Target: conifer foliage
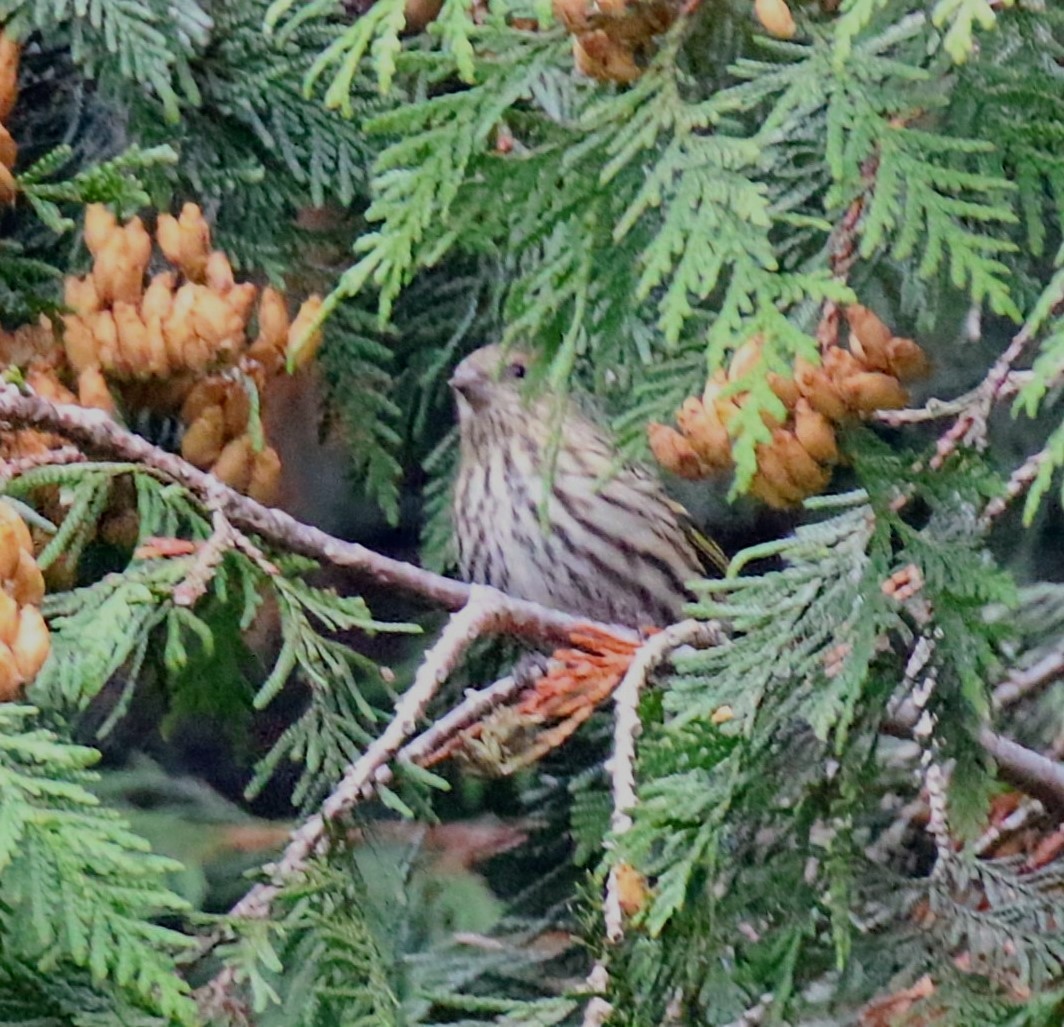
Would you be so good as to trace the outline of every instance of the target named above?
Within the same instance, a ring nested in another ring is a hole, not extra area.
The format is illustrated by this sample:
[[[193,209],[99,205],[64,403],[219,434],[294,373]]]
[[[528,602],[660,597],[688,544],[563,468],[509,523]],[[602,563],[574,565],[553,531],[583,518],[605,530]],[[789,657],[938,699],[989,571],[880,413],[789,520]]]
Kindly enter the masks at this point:
[[[750,1025],[1056,1024],[1063,1016],[1064,592],[1052,540],[1064,494],[1064,10],[1037,0],[411,0],[0,0],[0,1022],[14,1024],[249,1024]],[[724,577],[693,583],[687,622],[639,634],[521,605],[327,536],[272,508],[285,480],[271,390],[289,373],[323,390],[323,429],[345,440],[360,519],[421,534],[420,567],[452,570],[449,492],[457,455],[445,380],[462,355],[495,340],[536,357],[528,388],[551,394],[556,452],[568,402],[612,423],[622,453],[692,480],[684,497],[709,531],[743,543]],[[189,718],[224,725],[246,798],[284,793],[289,839],[207,913],[180,860],[153,850],[135,813],[108,799],[102,750],[118,761],[138,729],[163,738]],[[506,778],[515,836],[426,869],[429,833],[461,803],[475,804],[485,778]],[[544,674],[509,673],[513,661],[472,642],[513,634],[552,653]],[[391,601],[403,591],[451,612],[435,643],[436,621]],[[502,873],[469,871],[497,851]]]

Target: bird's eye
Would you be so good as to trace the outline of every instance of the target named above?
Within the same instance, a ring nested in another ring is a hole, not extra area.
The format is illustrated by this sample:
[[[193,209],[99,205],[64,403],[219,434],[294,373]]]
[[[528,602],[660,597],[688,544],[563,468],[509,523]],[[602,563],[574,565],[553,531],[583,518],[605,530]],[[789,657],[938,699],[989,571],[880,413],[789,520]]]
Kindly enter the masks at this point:
[[[509,365],[508,370],[509,376],[513,378],[520,379],[525,377],[527,369],[525,365],[522,362],[516,361]]]

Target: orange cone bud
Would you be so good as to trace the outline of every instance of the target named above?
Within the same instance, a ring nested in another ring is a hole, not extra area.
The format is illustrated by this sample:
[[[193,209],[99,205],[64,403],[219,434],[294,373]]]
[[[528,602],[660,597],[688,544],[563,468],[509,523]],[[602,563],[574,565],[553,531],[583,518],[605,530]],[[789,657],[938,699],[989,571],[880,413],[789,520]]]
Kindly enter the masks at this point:
[[[794,431],[796,438],[810,456],[821,463],[836,463],[839,457],[835,431],[830,421],[822,414],[812,408],[805,398],[798,400],[794,413]]]
[[[35,606],[39,605],[43,598],[45,590],[43,575],[33,556],[24,549],[20,549],[18,563],[14,573],[11,577],[9,586],[12,597],[20,607],[28,604]]]
[[[225,434],[223,412],[220,406],[211,406],[202,410],[184,432],[181,442],[181,453],[184,459],[201,469],[208,469],[219,457],[223,448]]]
[[[16,637],[10,647],[19,671],[24,681],[32,680],[44,664],[50,651],[50,634],[46,623],[39,609],[33,605],[23,605],[20,611]]]
[[[849,405],[858,412],[866,413],[882,409],[896,409],[904,407],[908,400],[907,392],[893,375],[870,371],[857,373],[845,379],[841,384],[841,391]]]
[[[694,479],[702,477],[704,473],[697,455],[690,442],[676,430],[668,426],[652,421],[647,428],[649,445],[657,461],[667,470],[683,478]]]
[[[754,8],[756,17],[766,31],[775,38],[790,39],[795,36],[797,28],[789,7],[784,0],[755,0]]]

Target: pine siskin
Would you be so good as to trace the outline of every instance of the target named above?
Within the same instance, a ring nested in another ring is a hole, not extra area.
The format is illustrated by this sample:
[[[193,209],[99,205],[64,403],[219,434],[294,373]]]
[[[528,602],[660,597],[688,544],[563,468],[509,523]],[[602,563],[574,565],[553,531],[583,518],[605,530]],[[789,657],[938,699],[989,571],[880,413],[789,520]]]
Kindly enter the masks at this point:
[[[674,623],[690,595],[684,584],[705,575],[707,559],[721,568],[724,558],[715,545],[691,530],[682,507],[668,499],[658,478],[646,468],[628,463],[616,469],[617,453],[607,436],[591,421],[571,408],[566,413],[554,470],[546,531],[541,524],[540,507],[544,494],[544,472],[551,429],[549,396],[526,401],[519,384],[529,369],[529,358],[493,344],[471,354],[458,365],[450,381],[458,406],[461,451],[454,503],[454,521],[461,573],[466,580],[494,586],[511,595],[605,622],[638,627]]]

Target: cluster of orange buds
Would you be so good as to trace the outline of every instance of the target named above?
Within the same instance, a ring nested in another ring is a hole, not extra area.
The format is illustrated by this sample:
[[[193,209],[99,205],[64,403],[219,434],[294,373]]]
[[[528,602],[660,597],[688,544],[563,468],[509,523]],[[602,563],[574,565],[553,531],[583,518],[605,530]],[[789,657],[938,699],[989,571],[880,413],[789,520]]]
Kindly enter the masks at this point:
[[[44,314],[36,322],[23,325],[12,332],[0,330],[0,366],[22,368],[25,380],[34,392],[55,402],[76,403],[77,399],[60,380],[59,366],[62,362],[62,353],[57,347],[52,323]],[[28,428],[0,431],[0,455],[8,459],[18,459],[37,456],[64,444],[64,440],[58,436]]]
[[[928,365],[924,352],[912,339],[897,337],[871,310],[855,304],[845,311],[850,328],[849,347],[829,346],[818,366],[798,357],[791,378],[769,372],[768,384],[786,408],[785,420],[779,420],[766,411],[761,414],[772,439],[756,446],[757,470],[750,484],[750,493],[776,509],[792,506],[827,486],[831,466],[839,461],[835,426],[880,409],[903,408],[909,399],[901,383],[927,373]],[[754,336],[735,352],[727,371],[719,371],[709,379],[702,396],[686,399],[677,414],[678,430],[653,422],[648,429],[650,445],[658,461],[667,469],[686,478],[698,478],[733,467],[731,425],[738,411],[749,399],[749,392],[734,391],[734,384],[749,375],[761,360],[762,340]]]
[[[665,31],[675,21],[681,6],[671,0],[552,0],[553,14],[573,37],[573,51],[576,67],[584,74],[597,80],[625,84],[633,82],[643,74],[652,51],[654,37]]]
[[[215,375],[200,380],[187,395],[181,409],[181,420],[186,426],[181,443],[182,456],[197,467],[208,470],[227,485],[265,504],[276,502],[280,482],[281,462],[276,450],[267,444],[256,449],[250,429],[251,403],[245,382],[237,378]]]
[[[95,203],[86,209],[85,241],[94,259],[93,270],[83,278],[67,277],[64,300],[71,312],[64,317],[64,344],[69,361],[79,377],[104,375],[115,381],[171,379],[180,375],[200,376],[206,372],[235,365],[244,356],[258,361],[274,373],[283,366],[290,343],[294,343],[320,308],[320,297],[309,298],[290,327],[283,299],[271,289],[264,290],[258,313],[260,332],[255,340],[248,339],[248,328],[259,289],[252,283],[236,283],[227,255],[211,248],[210,229],[197,204],[186,203],[179,217],[163,214],[157,220],[156,239],[163,254],[176,269],[155,274],[145,286],[145,274],[152,252],[151,238],[138,217],[121,226],[104,206]],[[317,332],[300,347],[299,364],[310,360],[321,340]]]
[[[236,286],[227,257],[221,252],[209,253],[209,232],[197,206],[186,204],[180,228],[164,231],[169,215],[160,215],[158,237],[171,243],[163,252],[179,266],[186,279],[180,286],[173,271],[156,274],[145,289],[145,273],[152,254],[152,240],[138,217],[121,226],[103,204],[92,204],[86,209],[85,240],[94,262],[92,271],[83,278],[67,277],[64,300],[71,313],[64,317],[64,344],[68,359],[80,379],[100,379],[104,374],[118,381],[139,378],[168,378],[184,372],[202,373],[212,364],[231,363],[241,348],[256,289],[252,284]],[[189,236],[196,240],[178,249],[171,236],[175,235],[182,244]]]
[[[17,157],[18,147],[5,124],[17,99],[20,46],[4,32],[0,31],[0,202],[10,202],[14,197],[18,188],[12,173]]]
[[[34,556],[32,539],[27,525],[9,503],[0,501],[0,701],[7,702],[15,698],[23,686],[34,678],[47,658],[50,650],[49,630],[39,609],[44,593],[44,579]]]
[[[274,448],[254,444],[250,421],[250,402],[243,381],[252,382],[259,391],[289,363],[298,368],[310,362],[321,342],[321,331],[309,331],[321,308],[321,297],[310,296],[291,320],[283,294],[272,288],[236,282],[227,255],[211,248],[210,229],[198,205],[186,203],[178,217],[163,213],[157,220],[155,239],[163,256],[174,267],[145,279],[153,250],[151,237],[138,217],[121,225],[103,205],[91,205],[86,209],[85,238],[94,263],[89,275],[66,278],[62,341],[66,358],[77,377],[78,403],[114,411],[116,392],[132,408],[171,414],[179,411],[185,429],[181,452],[191,462],[264,503],[275,500],[280,480],[280,460]],[[254,317],[258,333],[250,331]]]

